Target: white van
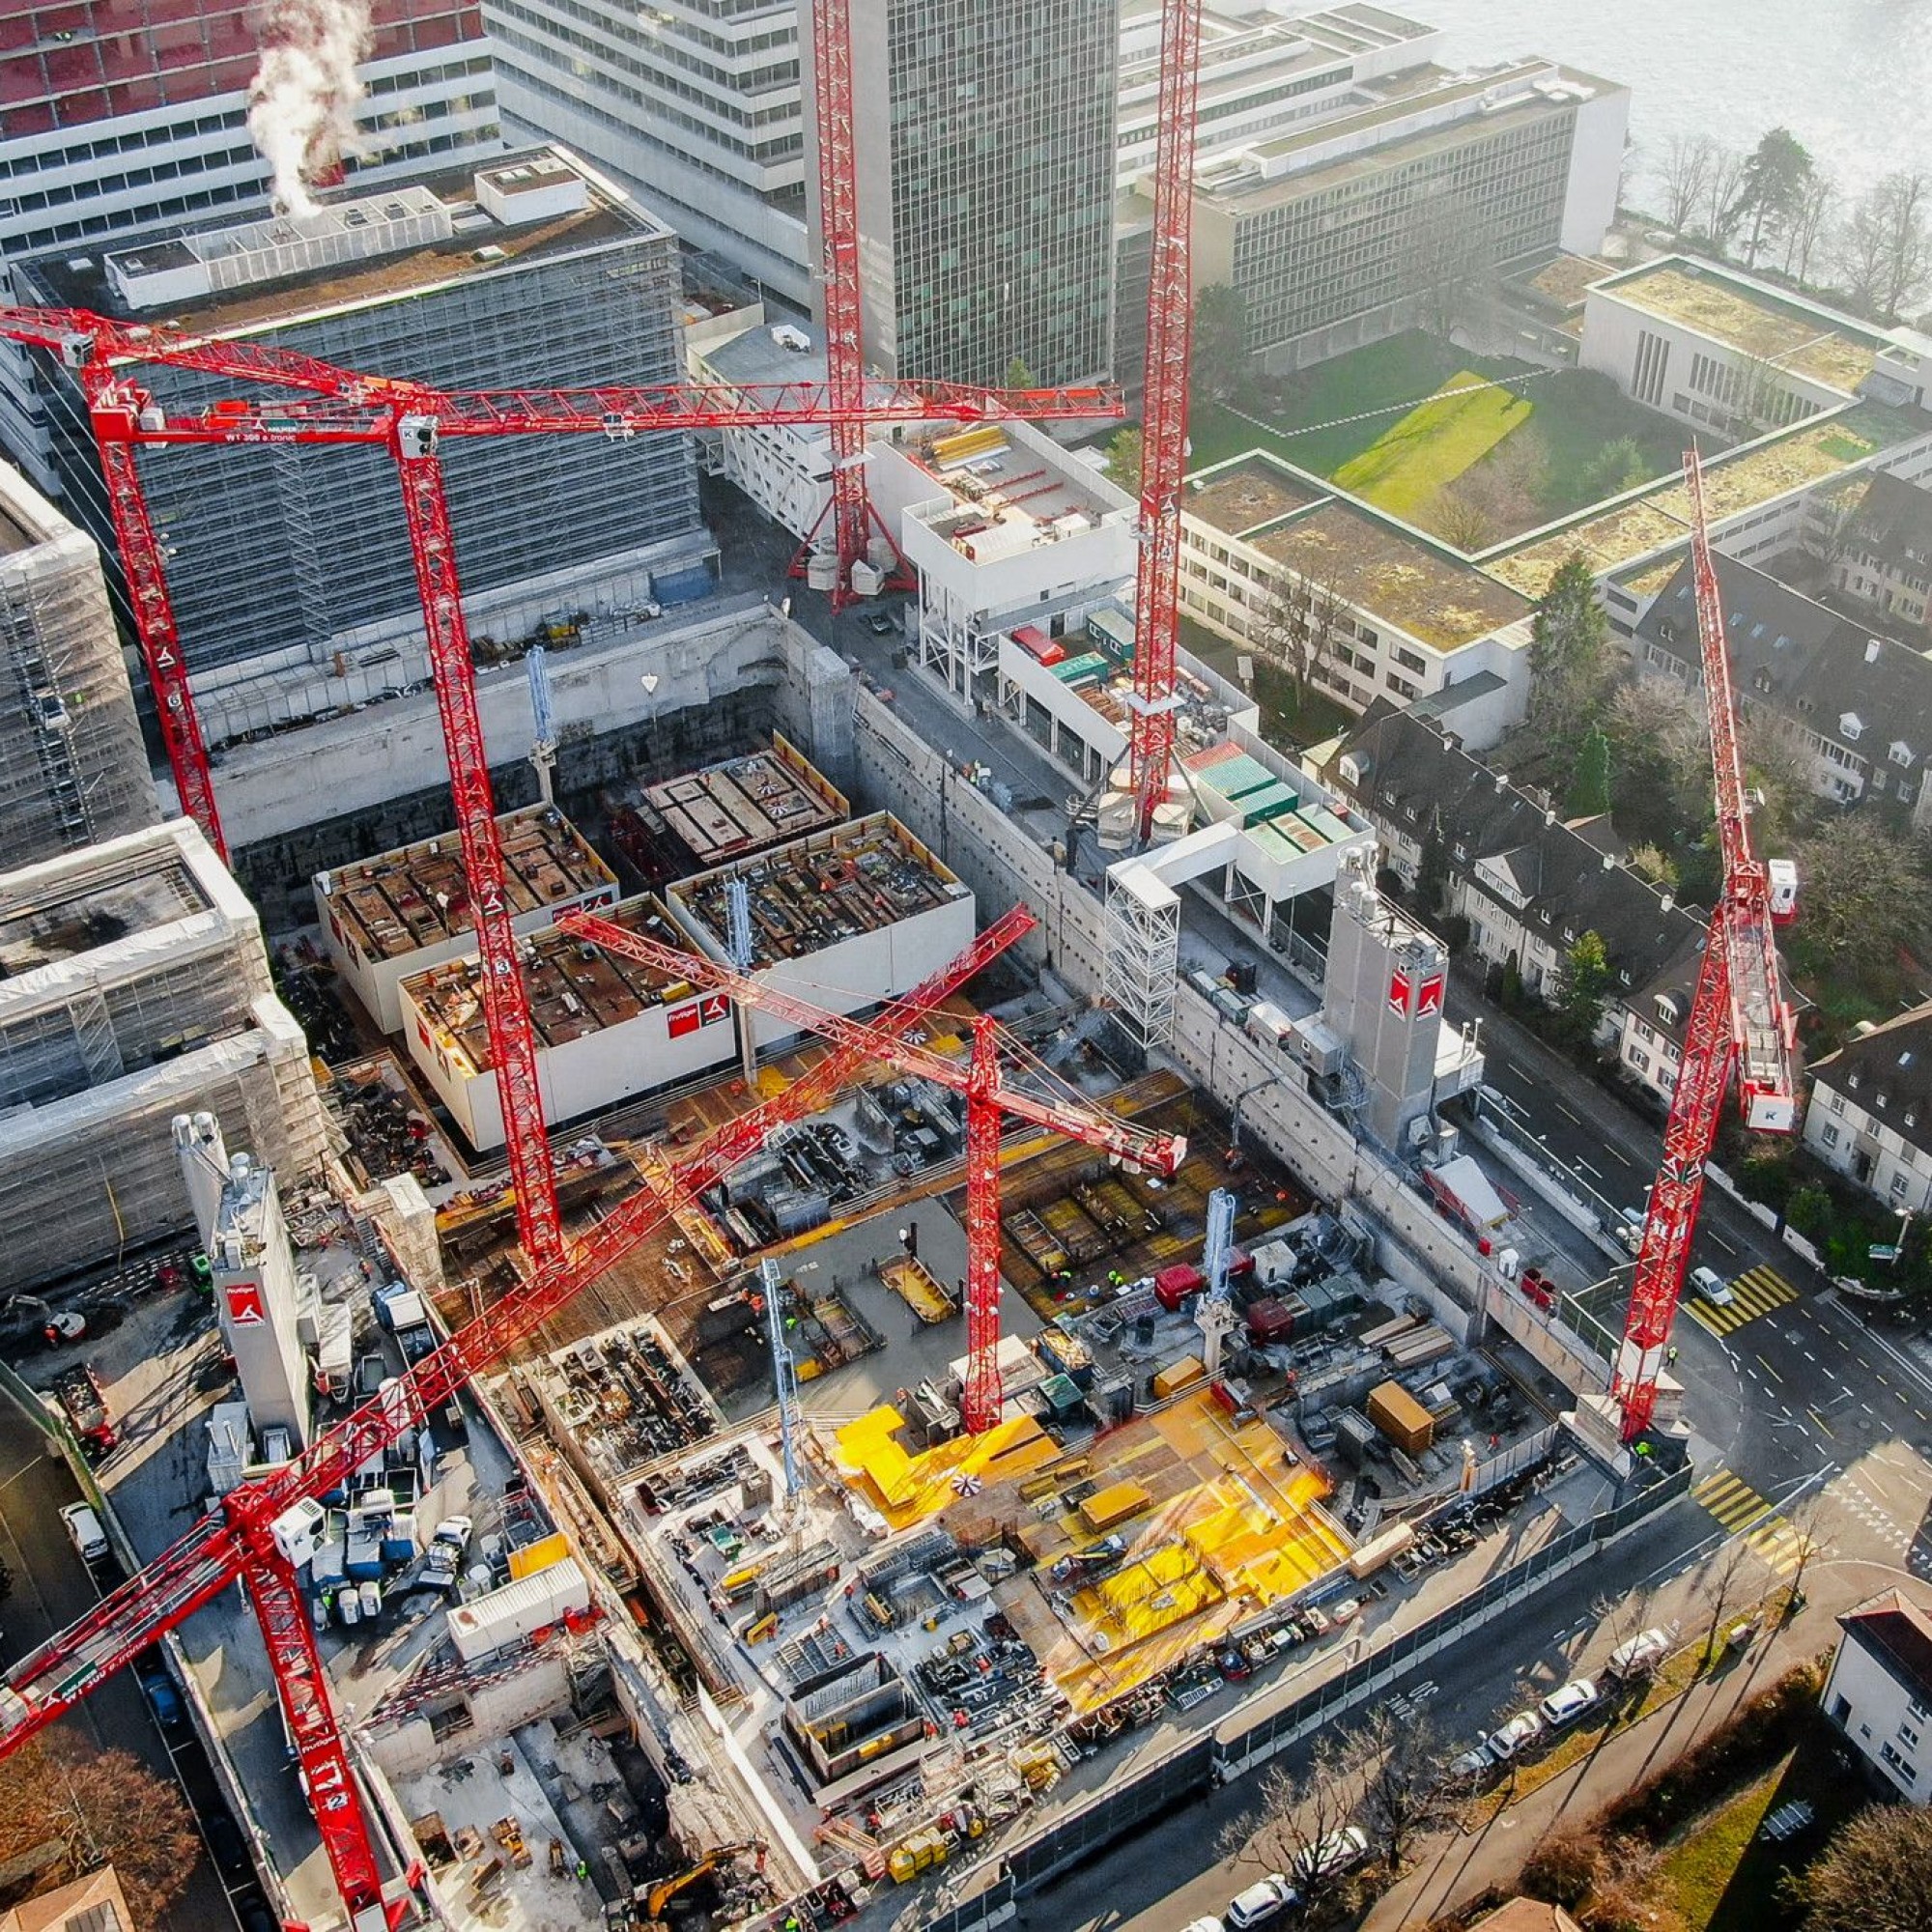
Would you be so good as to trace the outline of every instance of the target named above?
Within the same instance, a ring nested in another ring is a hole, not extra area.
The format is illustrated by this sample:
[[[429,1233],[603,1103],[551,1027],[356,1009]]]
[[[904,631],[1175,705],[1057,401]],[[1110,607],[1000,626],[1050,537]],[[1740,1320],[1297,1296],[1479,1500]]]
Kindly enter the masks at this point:
[[[97,1514],[89,1504],[83,1502],[68,1505],[61,1509],[60,1515],[75,1549],[84,1562],[91,1563],[109,1554],[109,1545]]]

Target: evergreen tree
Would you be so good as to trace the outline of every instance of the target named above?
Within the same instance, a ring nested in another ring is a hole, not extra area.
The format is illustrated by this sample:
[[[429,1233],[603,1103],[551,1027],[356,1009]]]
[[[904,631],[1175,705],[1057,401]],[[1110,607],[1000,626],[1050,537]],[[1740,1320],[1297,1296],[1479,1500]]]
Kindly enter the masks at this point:
[[[1022,390],[1037,386],[1036,378],[1029,365],[1020,355],[1015,354],[1010,360],[1007,374],[1005,386],[1009,389]]]
[[[1612,975],[1604,939],[1594,930],[1585,930],[1568,950],[1558,998],[1558,1010],[1564,1032],[1578,1049],[1589,1045],[1602,1022],[1605,1004]]]
[[[1609,741],[1601,725],[1593,725],[1583,741],[1574,772],[1567,801],[1568,814],[1572,817],[1594,817],[1609,812],[1612,805]]]
[[[1213,401],[1223,401],[1242,383],[1247,371],[1247,353],[1245,301],[1240,292],[1229,284],[1214,284],[1201,290],[1195,299],[1192,331],[1192,383],[1196,395]]]
[[[1549,745],[1571,744],[1586,726],[1594,724],[1614,673],[1609,624],[1597,599],[1590,566],[1581,552],[1574,554],[1558,568],[1538,604],[1532,625],[1530,652],[1531,683],[1528,724]]]
[[[1139,427],[1130,425],[1116,432],[1107,444],[1106,469],[1109,478],[1119,487],[1135,496],[1140,492],[1143,456],[1143,432]]]

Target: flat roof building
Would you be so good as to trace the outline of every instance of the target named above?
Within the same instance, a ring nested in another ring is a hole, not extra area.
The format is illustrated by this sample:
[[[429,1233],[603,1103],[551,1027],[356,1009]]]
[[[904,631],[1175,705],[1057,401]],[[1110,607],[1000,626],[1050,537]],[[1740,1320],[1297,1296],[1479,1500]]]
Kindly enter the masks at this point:
[[[16,1287],[68,1274],[187,1229],[192,1215],[177,1164],[169,1123],[178,1113],[215,1112],[262,1161],[293,1179],[319,1165],[332,1135],[314,1084],[304,1034],[274,993],[258,916],[193,824],[179,819],[0,875],[0,1205],[8,1229],[8,1280]]]
[[[10,467],[0,462],[0,871],[157,824],[160,812],[136,715],[127,665],[108,600],[98,548]]]
[[[1468,684],[1455,726],[1477,749],[1491,744],[1522,716],[1527,697],[1531,604],[1526,597],[1441,544],[1267,455],[1256,451],[1190,477],[1183,498],[1180,596],[1183,612],[1236,642],[1258,642],[1282,598],[1333,606],[1329,635],[1312,653],[1311,679],[1327,696],[1360,713],[1378,697],[1407,705]]]
[[[268,213],[269,165],[248,133],[248,92],[260,63],[257,0],[169,0],[166,6],[98,0],[78,13],[14,5],[0,41],[0,266],[59,250],[76,256],[162,221],[177,226],[237,212]],[[364,93],[350,104],[358,140],[339,157],[356,192],[430,164],[449,168],[500,152],[502,144],[491,53],[475,0],[371,0],[359,10],[371,28],[357,74]],[[0,343],[0,439],[43,492],[61,488],[28,357],[11,343]]]
[[[672,916],[690,936],[691,948],[722,962],[727,959],[729,882],[742,878],[749,887],[753,976],[816,1006],[840,1013],[852,1013],[907,993],[970,944],[977,928],[971,890],[894,817],[882,812],[670,886],[664,896]],[[753,1039],[760,1047],[794,1037],[800,1029],[781,1017],[760,1012],[753,1021]]]
[[[1113,190],[1119,47],[1118,0],[1041,0],[1023,8],[1005,0],[850,0],[853,85],[864,118],[857,153],[860,262],[867,362],[889,376],[999,385],[1017,357],[1038,384],[1078,384],[1107,373],[1113,339]],[[805,148],[809,195],[816,193],[808,12],[799,36],[806,105]]]
[[[463,390],[673,382],[681,376],[676,238],[571,156],[531,148],[490,166],[425,174],[381,193],[329,199],[313,212],[208,230],[158,230],[100,254],[43,256],[15,270],[21,300],[169,322],[220,337],[258,340],[372,373]],[[228,736],[220,712],[257,687],[283,694],[250,721],[282,724],[351,700],[354,675],[377,663],[396,689],[428,677],[417,588],[392,460],[383,449],[284,446],[182,448],[144,476],[151,513],[169,538],[175,610],[211,739]],[[479,639],[524,638],[606,596],[643,601],[659,580],[696,573],[705,589],[713,548],[697,516],[695,468],[682,436],[543,436],[462,440],[443,451],[470,628]],[[51,379],[53,427],[77,515],[112,552],[94,442],[78,391],[65,370]],[[157,367],[142,378],[169,409],[201,409],[232,393],[232,380]]]
[[[688,982],[554,931],[537,930],[526,942],[523,972],[536,1042],[538,1074],[547,1120],[559,1123],[611,1108],[639,1094],[696,1076],[733,1060],[736,1049],[729,1002],[716,995],[699,996]],[[505,1137],[483,1006],[479,961],[465,956],[415,974],[400,982],[397,995],[408,1054],[479,1152],[504,1146]],[[654,897],[624,901],[605,914],[614,923],[679,949],[690,945]]]
[[[404,1022],[396,991],[403,980],[474,950],[474,922],[459,838],[452,832],[315,877],[316,910],[327,949],[348,985],[385,1033],[396,1033]],[[539,805],[502,815],[497,821],[511,924],[520,934],[541,929],[564,910],[611,903],[618,897],[616,876],[555,808]]]
[[[1538,57],[1528,57],[1485,71],[1454,72],[1424,63],[1361,79],[1335,113],[1209,156],[1196,167],[1192,267],[1195,288],[1228,283],[1243,297],[1249,349],[1271,374],[1292,371],[1407,327],[1424,326],[1447,334],[1457,295],[1495,271],[1558,251],[1593,255],[1613,218],[1629,106],[1629,89]],[[1123,221],[1145,224],[1151,202],[1151,182],[1143,179]]]
[[[1115,601],[1136,573],[1136,504],[1104,474],[1030,425],[1015,422],[931,434],[898,447],[875,446],[872,463],[875,501],[895,511],[901,549],[920,578],[915,639],[919,659],[960,701],[994,696],[994,673],[1016,630],[1029,627],[1055,639],[1083,628],[1091,611]]]

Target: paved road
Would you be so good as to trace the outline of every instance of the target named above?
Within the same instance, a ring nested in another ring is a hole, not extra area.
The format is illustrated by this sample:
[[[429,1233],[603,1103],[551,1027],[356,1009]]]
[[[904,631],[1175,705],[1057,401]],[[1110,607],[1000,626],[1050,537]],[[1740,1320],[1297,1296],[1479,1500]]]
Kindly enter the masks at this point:
[[[0,1666],[13,1662],[90,1608],[112,1573],[97,1578],[79,1559],[57,1512],[81,1496],[66,1463],[45,1454],[44,1439],[11,1401],[0,1397],[0,1549],[14,1580],[0,1615]],[[96,1689],[76,1711],[54,1729],[57,1738],[65,1731],[90,1750],[115,1746],[129,1750],[160,1777],[173,1777],[168,1750],[131,1674],[125,1672]],[[185,1892],[163,1921],[163,1932],[206,1932],[234,1923],[206,1858],[198,1861]]]

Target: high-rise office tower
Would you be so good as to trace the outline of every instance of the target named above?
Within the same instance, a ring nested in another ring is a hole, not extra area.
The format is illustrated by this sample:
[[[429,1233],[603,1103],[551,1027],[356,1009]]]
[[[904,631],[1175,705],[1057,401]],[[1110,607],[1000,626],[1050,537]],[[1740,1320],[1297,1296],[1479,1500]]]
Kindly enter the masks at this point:
[[[71,4],[0,6],[0,267],[59,248],[74,255],[159,221],[186,226],[225,213],[267,214],[270,169],[248,128],[248,92],[261,68],[263,40],[288,31],[274,5],[252,0],[71,0]],[[502,146],[489,47],[476,0],[367,0],[368,30],[350,41],[363,96],[352,108],[357,137],[341,156],[351,181],[377,183],[429,164],[456,166],[495,155]],[[47,456],[45,427],[24,357],[0,343],[0,439],[43,491],[60,487]]]
[[[515,129],[556,139],[617,177],[687,242],[718,252],[799,306],[810,302],[799,55],[799,6],[791,0],[692,0],[665,8],[641,8],[633,0],[484,0],[484,18],[494,41],[503,111]]]
[[[1016,356],[1037,383],[1075,383],[1106,374],[1111,355],[1114,165],[1119,47],[1118,0],[851,0],[863,298],[868,360],[895,376],[992,384],[1004,382]]]

